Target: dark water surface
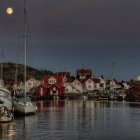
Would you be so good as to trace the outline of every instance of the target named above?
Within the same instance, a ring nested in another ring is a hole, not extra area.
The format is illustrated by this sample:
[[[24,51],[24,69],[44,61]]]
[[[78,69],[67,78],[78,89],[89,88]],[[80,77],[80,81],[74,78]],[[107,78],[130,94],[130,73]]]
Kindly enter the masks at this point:
[[[0,139],[5,140],[140,140],[140,103],[116,102],[109,102],[101,101],[103,102],[91,101],[48,101],[44,102],[40,101],[42,102],[37,102],[38,110],[37,114],[32,116],[22,117],[16,117],[13,122],[7,123],[0,123]]]

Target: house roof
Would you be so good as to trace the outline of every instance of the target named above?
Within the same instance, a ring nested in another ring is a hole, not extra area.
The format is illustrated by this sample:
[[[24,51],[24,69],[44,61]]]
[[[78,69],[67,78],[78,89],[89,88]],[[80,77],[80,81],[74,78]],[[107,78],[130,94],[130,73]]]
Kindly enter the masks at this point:
[[[77,72],[78,75],[91,75],[92,74],[92,70],[90,69],[85,69],[81,68],[83,69],[78,69]]]
[[[67,77],[67,83],[71,83],[75,80],[74,79],[69,77],[68,79]]]
[[[92,80],[96,83],[100,83],[100,79],[98,78],[92,78]]]
[[[48,83],[48,79],[50,79],[52,77],[56,79],[58,81],[56,82],[60,84],[61,82],[62,84],[63,79],[61,75],[57,75],[56,74],[52,75],[48,75],[43,77],[44,84],[47,84]]]
[[[135,86],[140,87],[140,81],[135,81],[131,83],[130,82],[130,87]]]
[[[64,86],[60,84],[51,84],[53,85],[48,85],[47,88],[49,88],[53,86],[60,88],[64,88]]]

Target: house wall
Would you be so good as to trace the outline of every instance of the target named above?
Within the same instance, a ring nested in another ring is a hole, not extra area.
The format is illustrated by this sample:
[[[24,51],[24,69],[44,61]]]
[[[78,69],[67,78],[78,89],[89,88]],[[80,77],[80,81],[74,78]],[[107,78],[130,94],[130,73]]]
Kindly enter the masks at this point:
[[[55,85],[52,85],[52,86],[48,88],[48,95],[55,95],[60,96],[64,94],[64,89],[60,87],[60,88]]]
[[[46,96],[47,94],[47,88],[46,88],[43,86],[38,86],[36,89],[36,96]],[[41,94],[41,89],[42,87],[43,95],[41,95]]]
[[[95,89],[94,86],[94,82],[91,80],[87,80],[85,83],[85,90],[89,91],[93,91]]]
[[[81,83],[77,80],[76,80],[72,82],[72,86],[74,87],[73,92],[76,93],[83,93],[83,87]]]
[[[65,93],[73,93],[73,89],[72,86],[68,85],[65,87]]]

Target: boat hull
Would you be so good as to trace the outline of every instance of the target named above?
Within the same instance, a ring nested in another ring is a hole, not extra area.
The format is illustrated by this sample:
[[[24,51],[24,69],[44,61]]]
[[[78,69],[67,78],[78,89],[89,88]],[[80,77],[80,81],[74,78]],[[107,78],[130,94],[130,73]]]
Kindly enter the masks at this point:
[[[4,117],[0,117],[0,122],[3,123],[9,122],[13,120],[13,117],[9,117],[3,116]]]
[[[0,86],[0,108],[2,106],[7,108],[7,110],[12,111],[12,100],[11,93],[6,89],[2,87],[2,89]]]
[[[18,104],[14,105],[14,112],[18,114],[28,115],[29,114],[34,114],[36,111],[36,106],[33,104],[29,104],[25,103],[27,104]]]

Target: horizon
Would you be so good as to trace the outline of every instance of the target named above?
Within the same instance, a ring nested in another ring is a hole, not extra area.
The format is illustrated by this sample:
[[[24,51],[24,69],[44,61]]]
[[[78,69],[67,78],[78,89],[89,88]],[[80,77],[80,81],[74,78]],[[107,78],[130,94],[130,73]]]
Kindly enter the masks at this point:
[[[38,1],[28,0],[27,3],[28,25],[28,65],[38,69],[46,69],[54,72],[67,70],[71,72],[72,75],[76,74],[76,70],[81,68],[90,69],[96,77],[103,75],[107,78],[111,80],[112,72],[112,62],[115,61],[114,71],[116,79],[120,81],[134,79],[140,74],[139,56],[140,48],[140,21],[139,16],[140,10],[139,8],[140,2],[136,0],[117,0],[119,1],[103,0],[66,0],[42,0]],[[22,39],[23,31],[23,1],[13,0],[15,1],[2,0],[0,3],[0,46],[4,51],[4,61],[6,62],[23,63],[23,37]],[[14,11],[13,15],[7,15],[5,9],[9,7],[13,7]]]

